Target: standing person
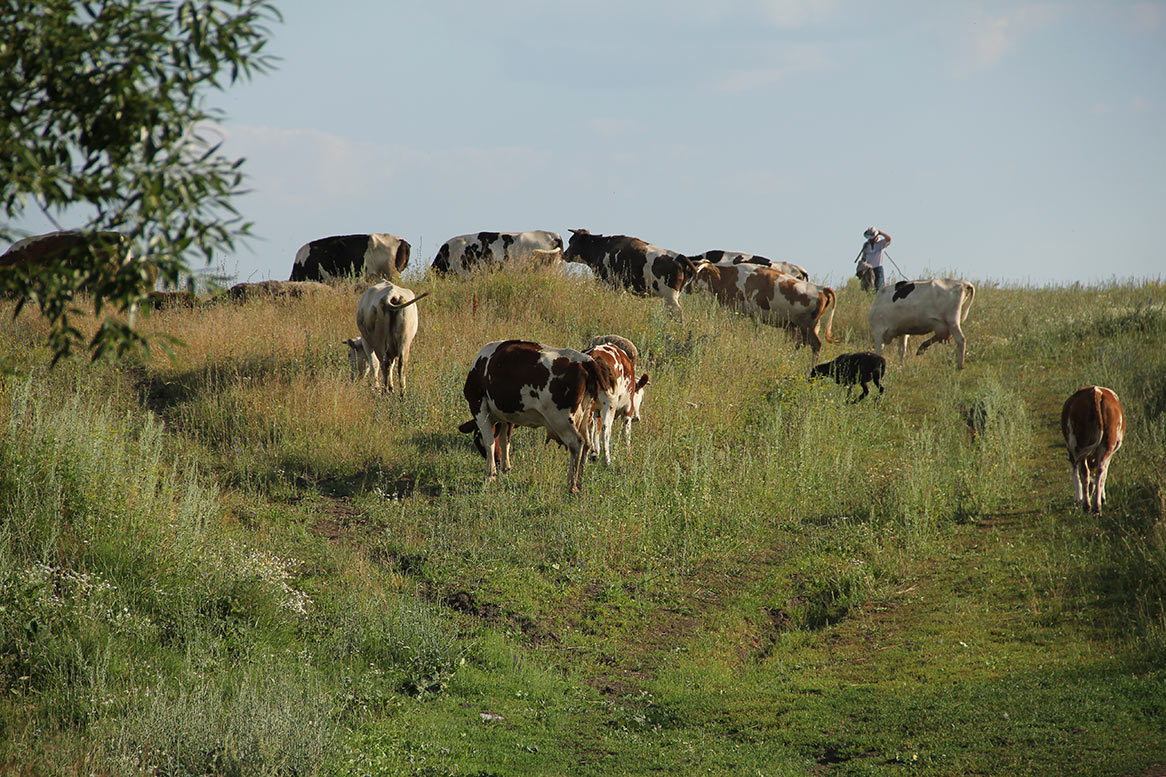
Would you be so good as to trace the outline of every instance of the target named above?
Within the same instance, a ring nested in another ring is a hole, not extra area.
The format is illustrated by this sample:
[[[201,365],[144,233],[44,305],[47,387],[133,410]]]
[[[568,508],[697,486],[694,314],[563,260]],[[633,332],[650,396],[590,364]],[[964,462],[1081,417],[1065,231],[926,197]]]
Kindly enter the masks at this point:
[[[876,292],[882,287],[884,281],[883,252],[893,239],[890,235],[872,226],[865,229],[864,236],[866,240],[855,260],[856,264],[861,260],[866,262],[874,269],[874,288]]]

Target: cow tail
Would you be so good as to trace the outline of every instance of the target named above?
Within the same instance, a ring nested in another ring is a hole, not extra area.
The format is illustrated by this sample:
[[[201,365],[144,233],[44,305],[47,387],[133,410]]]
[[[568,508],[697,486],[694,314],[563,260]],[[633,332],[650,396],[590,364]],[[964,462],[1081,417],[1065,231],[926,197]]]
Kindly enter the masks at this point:
[[[395,304],[390,300],[386,300],[384,304],[388,308],[393,311],[397,311],[405,308],[415,303],[429,295],[428,291],[416,296],[412,299],[400,304]]]
[[[1102,405],[1104,397],[1104,392],[1100,387],[1094,386],[1092,390],[1095,414],[1097,420],[1099,433],[1098,440],[1104,451],[1105,433],[1105,418],[1103,414]]]
[[[837,304],[837,299],[835,291],[830,287],[823,287],[824,292],[827,294],[827,306],[829,309],[826,315],[825,326],[825,341],[832,343],[837,343],[832,334],[832,323]]]
[[[697,272],[697,268],[694,262],[687,256],[681,254],[676,257],[681,269],[679,290],[683,290],[696,276]]]
[[[975,288],[970,282],[964,282],[964,285],[967,291],[966,304],[962,312],[960,319],[960,323],[962,324],[967,315],[975,296]]]

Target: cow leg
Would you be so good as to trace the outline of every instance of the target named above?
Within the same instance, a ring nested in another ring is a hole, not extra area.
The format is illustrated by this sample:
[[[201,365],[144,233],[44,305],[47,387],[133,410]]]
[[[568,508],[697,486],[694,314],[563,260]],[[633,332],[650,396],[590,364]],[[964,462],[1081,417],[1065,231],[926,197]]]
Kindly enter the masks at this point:
[[[605,465],[610,466],[611,462],[610,447],[610,441],[613,423],[614,423],[614,408],[609,405],[603,408],[601,429],[602,433],[602,453]]]
[[[369,369],[373,377],[374,386],[378,386],[381,382],[381,371],[382,367],[380,358],[376,352],[365,341],[364,346],[364,350]]]
[[[901,363],[905,362],[905,356],[907,351],[908,339],[908,335],[902,335],[901,337],[899,350],[900,354],[900,361]]]
[[[1082,504],[1085,497],[1085,484],[1087,480],[1087,474],[1083,477],[1084,462],[1079,460],[1075,461],[1071,456],[1070,461],[1072,472],[1073,487],[1074,493],[1073,499],[1076,504]],[[1088,509],[1084,505],[1082,509]]]
[[[589,440],[589,451],[588,456],[592,459],[597,459],[601,448],[602,418],[599,409],[593,409],[588,417],[587,439]]]
[[[548,429],[568,450],[569,455],[568,466],[568,489],[570,493],[578,493],[581,489],[583,465],[589,448],[585,418],[580,424],[584,429],[576,428],[575,424],[568,418],[562,418],[552,426],[548,425]]]
[[[511,469],[511,462],[510,455],[512,435],[516,425],[507,422],[503,427],[503,434],[502,439],[503,443],[502,456],[502,461],[503,473],[508,473]]]
[[[411,348],[411,343],[406,342],[403,345],[397,361],[398,374],[402,396],[406,396],[406,382],[407,364]]]
[[[683,323],[683,314],[679,302],[679,292],[670,289],[668,294],[664,299],[667,306],[676,313],[681,323]]]
[[[866,381],[861,381],[862,390],[862,394],[853,402],[856,404],[866,397],[869,393],[869,389]]]
[[[494,426],[486,416],[475,416],[484,449],[486,464],[486,477],[488,481],[494,480],[497,473],[496,457],[497,453],[497,441]]]
[[[393,376],[393,372],[397,365],[399,360],[397,355],[386,352],[385,358],[382,363],[382,391],[390,394],[394,391],[395,387]]]
[[[624,418],[623,434],[626,451],[630,452],[631,446],[630,434],[633,421],[629,416]]]
[[[932,345],[942,340],[938,335],[933,335],[933,336],[921,344],[917,350],[916,355],[921,355]]]
[[[1096,512],[1100,515],[1102,507],[1106,500],[1106,485],[1108,470],[1112,456],[1115,450],[1108,450],[1102,456],[1098,462],[1097,467],[1097,489]]]
[[[966,341],[958,320],[958,315],[957,319],[951,330],[951,335],[955,340],[957,347],[957,369],[963,369],[965,363]]]

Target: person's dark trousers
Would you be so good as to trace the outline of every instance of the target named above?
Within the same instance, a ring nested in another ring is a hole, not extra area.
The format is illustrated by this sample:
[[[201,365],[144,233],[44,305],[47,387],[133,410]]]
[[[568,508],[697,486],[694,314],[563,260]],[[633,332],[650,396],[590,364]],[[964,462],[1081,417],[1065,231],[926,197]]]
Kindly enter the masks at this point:
[[[882,287],[884,283],[884,269],[881,265],[873,268],[874,272],[874,287],[876,291]]]

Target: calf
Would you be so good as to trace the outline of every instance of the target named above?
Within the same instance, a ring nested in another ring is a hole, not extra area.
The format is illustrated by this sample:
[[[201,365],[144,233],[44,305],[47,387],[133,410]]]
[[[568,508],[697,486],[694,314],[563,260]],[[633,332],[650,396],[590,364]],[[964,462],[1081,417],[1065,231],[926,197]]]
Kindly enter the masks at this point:
[[[670,308],[683,320],[679,302],[679,294],[691,278],[695,270],[692,261],[678,253],[655,246],[637,238],[621,235],[608,236],[594,235],[583,229],[571,229],[572,234],[563,258],[568,262],[580,262],[591,268],[599,278],[606,282],[641,295],[661,297]]]
[[[809,344],[815,357],[820,353],[822,340],[818,333],[824,317],[826,342],[833,342],[832,322],[837,302],[833,288],[817,286],[764,266],[749,264],[726,265],[703,262],[699,266],[693,281],[693,289],[711,291],[723,304],[740,309],[769,324],[789,327],[795,332],[795,345]]]
[[[809,280],[808,272],[803,268],[790,262],[772,260],[762,256],[747,253],[718,250],[711,250],[696,256],[690,256],[694,263],[705,261],[717,264],[754,264],[771,268],[805,281]]]
[[[439,249],[431,266],[436,272],[462,274],[485,268],[498,268],[508,263],[537,265],[553,262],[553,254],[540,253],[536,256],[535,252],[552,252],[563,249],[563,239],[555,232],[540,230],[521,232],[482,232],[456,236],[446,241]]]
[[[954,338],[957,344],[957,367],[962,370],[965,359],[966,341],[961,327],[974,298],[974,286],[969,282],[953,279],[934,279],[928,280],[903,281],[882,287],[877,293],[868,316],[877,353],[881,355],[886,344],[901,336],[900,359],[905,359],[908,336],[913,335],[933,334],[931,338],[920,345],[916,354],[921,354],[934,343]]]
[[[1068,398],[1062,407],[1061,426],[1073,472],[1074,499],[1083,509],[1100,515],[1102,506],[1106,500],[1105,484],[1111,458],[1121,446],[1124,435],[1124,415],[1122,406],[1116,394],[1111,389],[1099,386],[1089,386],[1080,389]]]
[[[811,379],[822,377],[832,377],[838,384],[847,386],[847,397],[849,397],[855,383],[861,383],[862,393],[854,402],[860,401],[869,394],[868,383],[872,382],[879,388],[879,394],[875,399],[876,404],[884,391],[880,378],[885,374],[886,364],[884,357],[870,352],[844,353],[831,361],[813,367],[810,374]]]
[[[584,461],[589,445],[587,433],[593,406],[598,401],[614,403],[615,376],[607,363],[573,350],[555,348],[528,341],[510,340],[489,343],[481,349],[462,389],[473,419],[459,426],[459,431],[473,434],[476,447],[486,460],[487,479],[493,479],[499,467],[504,473],[510,470],[509,445],[514,426],[545,428],[548,437],[564,445],[568,451],[568,489],[572,494],[581,491]]]
[[[592,457],[597,457],[600,448],[606,465],[611,465],[610,440],[613,423],[617,419],[624,420],[623,433],[626,447],[630,450],[630,429],[633,422],[639,420],[645,388],[650,378],[646,372],[637,380],[636,375],[637,349],[628,339],[615,335],[594,337],[590,346],[582,352],[597,361],[607,362],[615,377],[615,387],[611,395],[600,393],[590,427],[589,437]]]
[[[348,338],[342,342],[348,347],[348,354],[350,366],[350,376],[353,381],[364,378],[370,373],[370,364],[364,350],[363,338],[357,337],[355,338]]]
[[[392,373],[395,364],[400,383],[401,393],[406,394],[406,374],[411,345],[419,327],[419,319],[415,303],[426,296],[428,292],[416,296],[412,290],[383,281],[368,288],[359,300],[356,321],[361,334],[361,343],[365,357],[372,370],[374,381],[383,391],[392,392],[395,388]]]
[[[409,263],[411,245],[402,238],[386,233],[370,233],[324,237],[305,244],[297,251],[289,281],[327,281],[333,278],[363,275],[388,279],[399,277]]]

